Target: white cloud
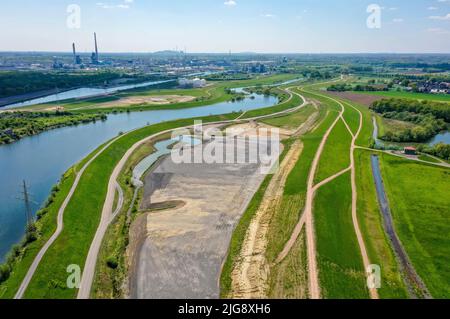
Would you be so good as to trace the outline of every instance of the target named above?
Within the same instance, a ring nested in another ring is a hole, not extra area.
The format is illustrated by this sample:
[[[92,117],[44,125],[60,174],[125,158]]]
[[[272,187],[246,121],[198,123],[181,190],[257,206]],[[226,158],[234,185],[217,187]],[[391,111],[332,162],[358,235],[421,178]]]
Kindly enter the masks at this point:
[[[434,6],[431,6],[426,9],[430,10],[437,10],[438,8]]]
[[[276,16],[276,15],[268,13],[269,14],[262,14],[261,17],[270,18],[275,18]]]
[[[228,0],[224,2],[224,5],[229,6],[235,6],[237,5],[236,1],[232,0]]]
[[[442,28],[430,28],[426,30],[431,33],[442,34],[450,34],[450,31],[448,30],[446,30]]]
[[[395,23],[400,23],[404,22],[404,19],[400,18],[394,18],[393,21]]]
[[[430,16],[429,19],[436,20],[450,20],[450,12],[449,14],[442,16]]]
[[[124,2],[125,3],[116,4],[112,4],[100,2],[96,3],[97,6],[104,9],[129,9],[131,4],[135,3],[134,2],[134,0],[123,0]]]

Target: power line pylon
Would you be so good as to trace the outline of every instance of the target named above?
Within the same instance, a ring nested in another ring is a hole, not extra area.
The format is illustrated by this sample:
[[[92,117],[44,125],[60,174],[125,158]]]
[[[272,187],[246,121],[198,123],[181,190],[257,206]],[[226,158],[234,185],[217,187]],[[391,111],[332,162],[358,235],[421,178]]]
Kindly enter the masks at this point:
[[[24,196],[18,199],[24,202],[25,206],[25,209],[27,224],[28,227],[34,223],[34,220],[31,208],[31,203],[30,196],[25,180],[23,180],[23,189],[21,193]]]

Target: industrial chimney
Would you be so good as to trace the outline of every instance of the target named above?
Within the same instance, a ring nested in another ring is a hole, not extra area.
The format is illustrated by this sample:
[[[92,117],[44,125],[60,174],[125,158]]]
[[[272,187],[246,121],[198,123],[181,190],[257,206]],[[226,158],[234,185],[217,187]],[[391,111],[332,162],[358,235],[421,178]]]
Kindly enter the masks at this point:
[[[72,44],[73,52],[74,64],[77,64],[77,60],[76,51],[75,43]]]
[[[94,32],[95,48],[95,52],[96,60],[98,63],[99,59],[98,49],[97,40],[96,33]]]

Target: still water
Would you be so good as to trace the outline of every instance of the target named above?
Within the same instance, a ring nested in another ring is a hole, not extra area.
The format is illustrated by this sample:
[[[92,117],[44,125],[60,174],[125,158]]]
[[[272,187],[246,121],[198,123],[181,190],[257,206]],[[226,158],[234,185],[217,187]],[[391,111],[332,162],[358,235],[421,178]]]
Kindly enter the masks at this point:
[[[155,81],[129,85],[107,88],[82,88],[66,91],[56,94],[49,95],[44,97],[34,99],[18,103],[12,104],[2,107],[2,109],[10,109],[41,104],[54,102],[66,100],[71,99],[78,99],[91,97],[105,95],[127,90],[146,87],[176,81],[174,80],[168,80],[164,81]]]
[[[57,129],[43,133],[39,135],[25,138],[13,144],[0,146],[0,263],[13,244],[19,242],[23,235],[26,221],[24,204],[18,200],[22,180],[26,180],[29,186],[33,201],[32,207],[34,213],[42,206],[49,194],[52,186],[56,184],[62,174],[73,165],[85,157],[100,145],[121,133],[147,125],[176,119],[229,113],[235,111],[243,111],[272,106],[278,103],[278,98],[259,95],[253,95],[254,99],[247,98],[234,103],[224,102],[202,107],[177,110],[169,110],[149,111],[109,115],[107,121]]]

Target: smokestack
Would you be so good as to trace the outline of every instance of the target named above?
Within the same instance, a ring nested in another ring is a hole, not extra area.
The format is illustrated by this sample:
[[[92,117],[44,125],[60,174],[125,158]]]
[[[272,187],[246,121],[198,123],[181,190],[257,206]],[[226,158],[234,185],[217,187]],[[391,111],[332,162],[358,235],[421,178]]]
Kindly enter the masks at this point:
[[[74,64],[77,64],[76,50],[75,43],[73,43],[72,46],[73,52]]]
[[[94,32],[95,48],[95,53],[97,62],[99,59],[98,49],[97,40],[96,33]]]

